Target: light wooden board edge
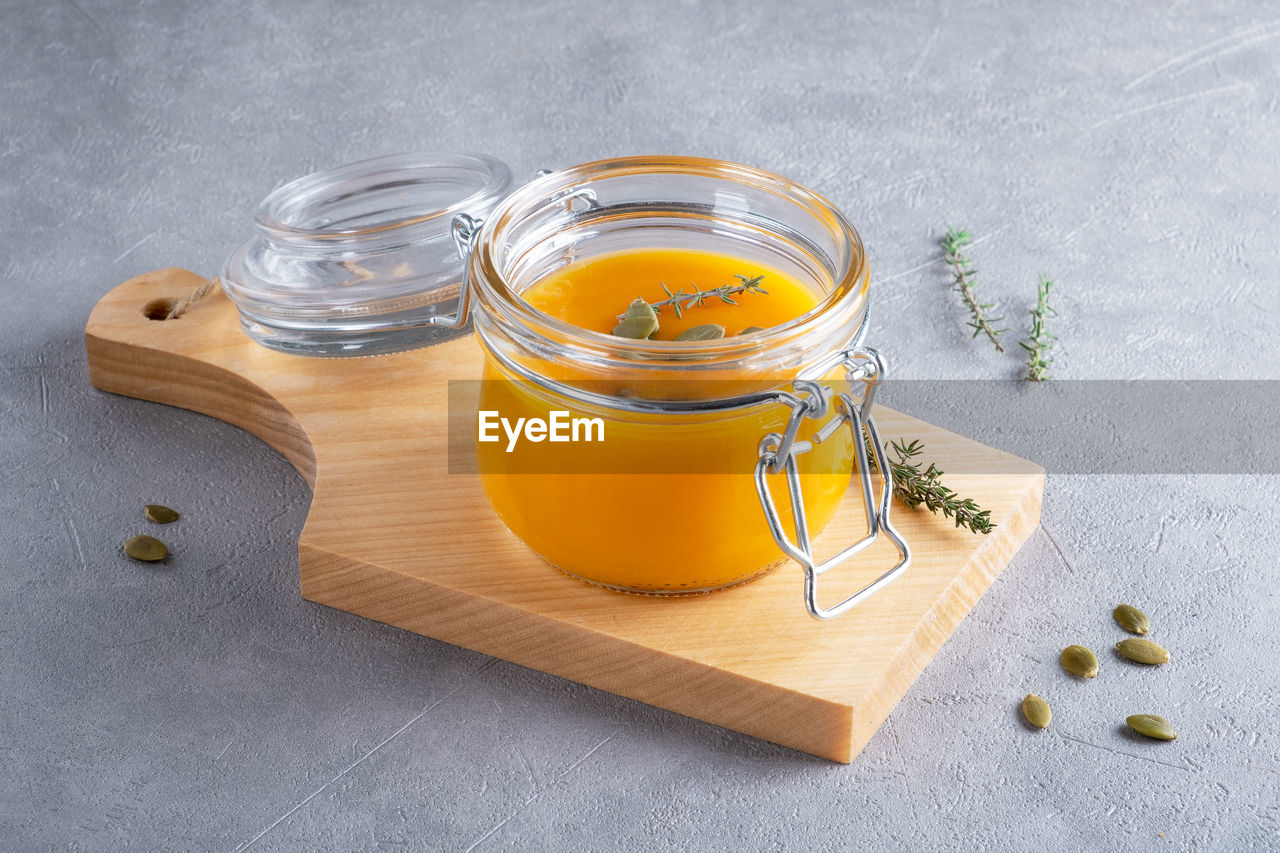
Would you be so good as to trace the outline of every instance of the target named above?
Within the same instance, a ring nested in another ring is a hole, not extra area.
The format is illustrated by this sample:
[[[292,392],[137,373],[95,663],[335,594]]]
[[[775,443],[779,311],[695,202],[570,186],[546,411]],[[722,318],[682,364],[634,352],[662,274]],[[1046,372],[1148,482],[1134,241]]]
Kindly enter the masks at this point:
[[[762,722],[777,714],[808,723],[783,745],[846,763],[852,759],[852,708],[837,702],[828,702],[616,638],[604,638],[592,629],[552,619],[542,615],[435,584],[425,588],[421,581],[368,563],[356,564],[349,556],[332,554],[304,543],[300,545],[303,596],[318,603],[341,602],[340,609],[491,656],[775,742],[779,740],[774,726]],[[345,584],[355,585],[356,590],[343,590]]]

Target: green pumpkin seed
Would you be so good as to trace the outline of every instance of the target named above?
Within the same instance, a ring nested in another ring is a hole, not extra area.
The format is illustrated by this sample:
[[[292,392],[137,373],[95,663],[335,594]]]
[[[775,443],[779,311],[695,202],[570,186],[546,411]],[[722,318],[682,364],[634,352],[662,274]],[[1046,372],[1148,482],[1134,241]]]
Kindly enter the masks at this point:
[[[144,515],[147,520],[161,524],[168,524],[180,518],[179,513],[168,507],[157,504],[146,504],[144,510]]]
[[[1169,651],[1149,640],[1136,638],[1130,638],[1117,643],[1116,647],[1120,654],[1130,660],[1141,664],[1156,665],[1167,663],[1170,659]]]
[[[1092,651],[1083,646],[1074,644],[1065,648],[1060,655],[1060,663],[1066,671],[1075,676],[1086,678],[1094,678],[1097,674],[1099,666],[1097,658]]]
[[[677,335],[674,340],[679,341],[703,341],[720,339],[725,337],[725,327],[718,324],[709,323],[692,327]]]
[[[130,557],[136,560],[148,562],[154,562],[164,559],[168,554],[168,549],[161,541],[153,537],[145,535],[138,535],[127,540],[124,545],[124,552]]]
[[[615,326],[611,333],[615,336],[639,340],[647,339],[658,330],[658,325],[656,319],[638,317],[625,319]]]
[[[624,314],[624,318],[656,315],[655,309],[642,298],[636,297],[628,306]]]
[[[1144,635],[1150,631],[1150,622],[1145,613],[1131,605],[1122,603],[1113,610],[1113,616],[1116,622],[1125,630],[1133,634]]]
[[[612,331],[612,335],[634,339],[647,339],[658,330],[659,326],[655,310],[645,300],[637,298],[629,305],[624,317],[615,327]]]
[[[763,328],[758,326],[752,326],[744,329],[737,334],[744,335],[757,332],[763,331]]]
[[[1126,724],[1134,731],[1148,738],[1170,741],[1176,739],[1178,735],[1167,720],[1157,715],[1147,714],[1137,714],[1126,717]]]
[[[1047,702],[1042,698],[1034,694],[1028,694],[1021,703],[1022,713],[1029,723],[1041,729],[1045,729],[1049,726],[1052,716],[1051,710]]]

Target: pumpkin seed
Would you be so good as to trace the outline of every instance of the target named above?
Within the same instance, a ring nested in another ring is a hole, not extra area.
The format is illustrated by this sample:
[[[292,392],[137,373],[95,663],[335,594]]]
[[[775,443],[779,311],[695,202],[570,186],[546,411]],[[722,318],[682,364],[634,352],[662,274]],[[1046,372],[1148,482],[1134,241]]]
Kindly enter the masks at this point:
[[[1149,640],[1136,638],[1128,638],[1116,644],[1116,648],[1125,658],[1138,663],[1150,665],[1157,665],[1166,663],[1171,659],[1168,650]]]
[[[1137,733],[1149,738],[1169,741],[1178,738],[1177,734],[1167,720],[1157,715],[1147,714],[1137,714],[1126,717],[1126,724]]]
[[[656,316],[656,312],[654,308],[642,298],[636,297],[628,306],[623,316],[627,318],[639,316]]]
[[[752,333],[757,332],[763,331],[763,328],[758,326],[752,326],[744,329],[737,334],[744,335]]]
[[[1122,603],[1115,608],[1113,615],[1116,622],[1125,630],[1133,634],[1144,635],[1148,633],[1150,628],[1150,622],[1145,613],[1129,604]]]
[[[1051,710],[1047,702],[1042,698],[1034,694],[1028,694],[1021,703],[1021,710],[1028,722],[1039,728],[1044,729],[1049,726],[1052,716]]]
[[[725,337],[725,327],[718,324],[709,323],[692,327],[677,335],[674,340],[679,341],[703,341],[720,339]]]
[[[1065,648],[1060,655],[1060,663],[1066,671],[1075,676],[1086,678],[1094,678],[1097,674],[1099,666],[1097,658],[1092,651],[1081,645],[1074,644]]]
[[[638,298],[629,305],[622,320],[612,330],[612,335],[635,339],[647,339],[658,330],[659,326],[655,310],[645,300]]]
[[[639,340],[648,338],[657,331],[658,325],[656,319],[636,317],[625,319],[615,326],[611,333],[615,336]]]
[[[168,554],[168,549],[159,539],[146,535],[139,535],[131,538],[124,543],[124,551],[128,556],[136,560],[148,562],[154,562],[164,559]]]
[[[168,507],[157,504],[146,504],[144,510],[144,515],[147,520],[161,524],[168,524],[180,518],[179,513]]]

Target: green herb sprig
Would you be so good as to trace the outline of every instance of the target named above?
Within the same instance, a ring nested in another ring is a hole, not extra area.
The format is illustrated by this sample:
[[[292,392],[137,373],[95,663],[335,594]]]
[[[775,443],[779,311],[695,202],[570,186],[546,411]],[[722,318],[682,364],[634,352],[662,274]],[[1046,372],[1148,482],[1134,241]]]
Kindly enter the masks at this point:
[[[673,292],[664,282],[661,285],[668,298],[649,304],[655,314],[660,314],[663,307],[670,307],[678,319],[683,317],[683,311],[701,306],[709,299],[718,299],[725,304],[738,304],[731,296],[747,292],[767,295],[768,291],[761,286],[763,275],[751,277],[735,273],[734,277],[740,280],[739,284],[729,284],[707,290],[696,289],[692,292],[686,293],[682,287]],[[621,313],[617,319],[622,320],[626,315]]]
[[[1047,279],[1042,274],[1039,279],[1037,304],[1031,313],[1032,317],[1032,325],[1028,340],[1019,344],[1029,355],[1027,379],[1031,381],[1043,381],[1050,378],[1047,371],[1053,360],[1046,352],[1052,347],[1056,337],[1045,330],[1047,317],[1056,316],[1056,312],[1049,304],[1050,292],[1057,282]]]
[[[941,483],[942,472],[934,462],[922,470],[919,462],[911,461],[923,453],[925,445],[917,439],[907,443],[895,440],[890,443],[890,449],[897,458],[890,458],[889,462],[894,482],[894,495],[910,508],[924,507],[936,514],[940,512],[944,517],[953,518],[957,527],[964,527],[975,533],[989,534],[996,525],[990,521],[990,510],[984,510],[971,498],[960,498],[955,491]],[[868,441],[868,455],[874,466],[875,458]]]
[[[989,318],[986,312],[994,307],[994,303],[980,303],[976,294],[977,281],[976,272],[963,250],[972,242],[968,230],[950,228],[941,242],[945,260],[952,270],[955,287],[972,318],[968,324],[973,330],[973,337],[977,338],[979,334],[985,334],[999,353],[1004,353],[1004,348],[998,337],[1008,329],[996,329],[993,324],[1001,322],[1002,317]]]

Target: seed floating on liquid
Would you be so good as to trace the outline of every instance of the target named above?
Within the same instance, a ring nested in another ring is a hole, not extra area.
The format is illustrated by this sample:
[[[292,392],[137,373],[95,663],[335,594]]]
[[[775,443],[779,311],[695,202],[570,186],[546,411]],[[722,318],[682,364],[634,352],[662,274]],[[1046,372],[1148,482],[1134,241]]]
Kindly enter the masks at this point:
[[[658,330],[659,325],[655,311],[645,300],[638,298],[629,305],[623,319],[611,330],[614,336],[636,339],[647,339]]]
[[[725,327],[718,324],[710,323],[692,327],[676,336],[675,341],[701,341],[721,339],[725,337]]]

